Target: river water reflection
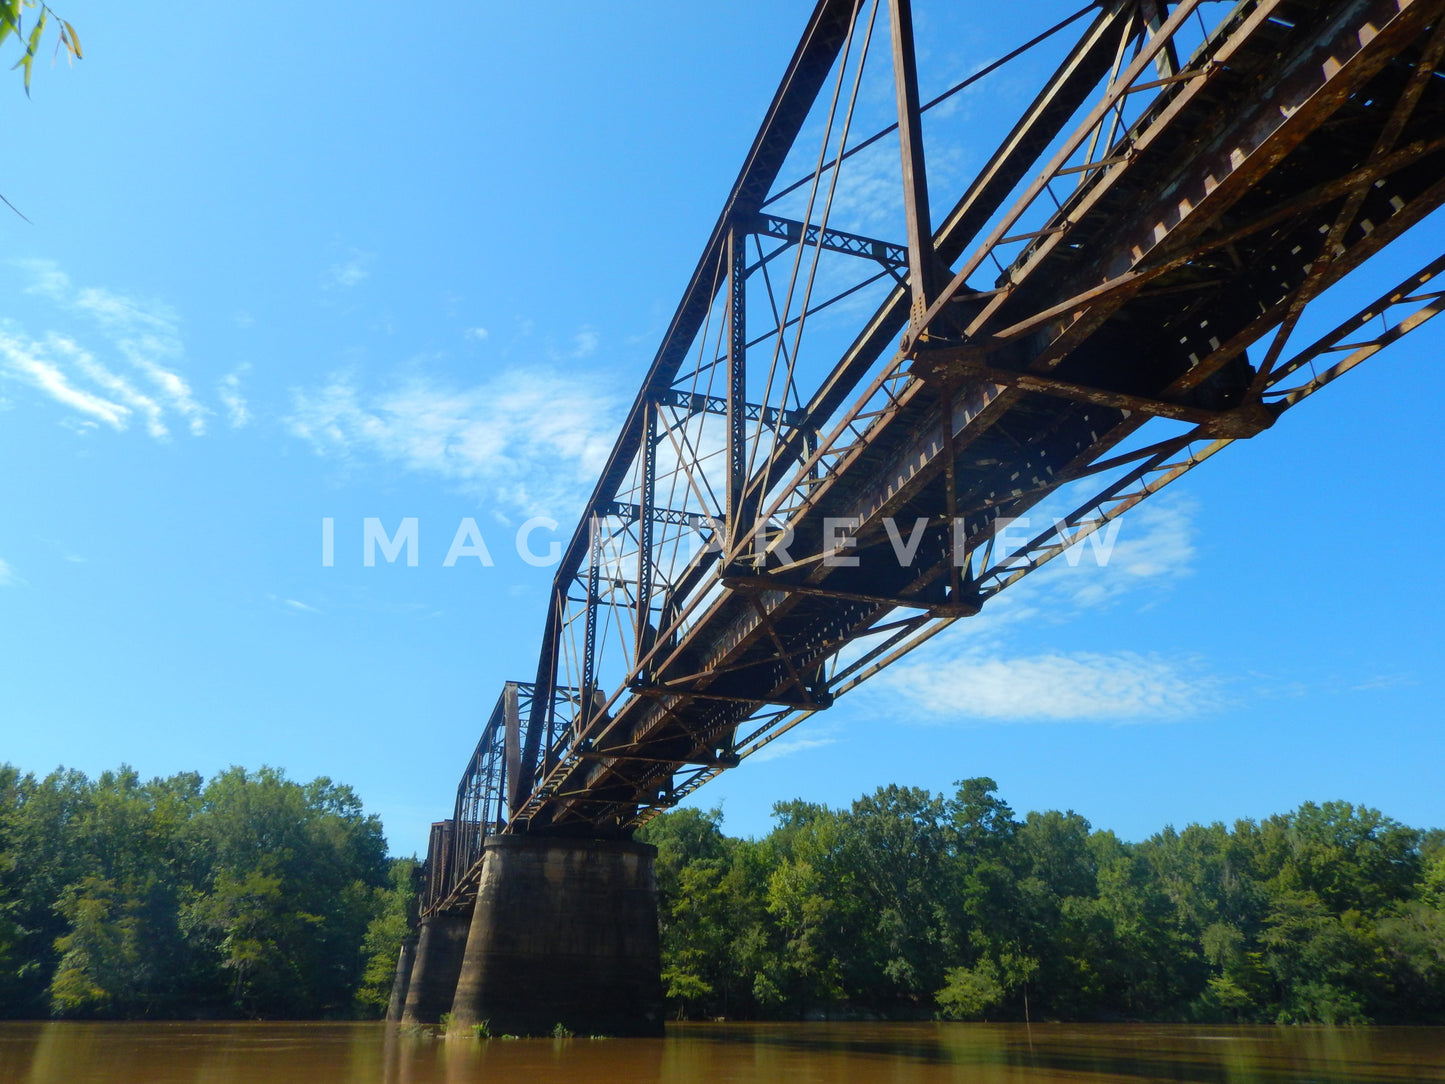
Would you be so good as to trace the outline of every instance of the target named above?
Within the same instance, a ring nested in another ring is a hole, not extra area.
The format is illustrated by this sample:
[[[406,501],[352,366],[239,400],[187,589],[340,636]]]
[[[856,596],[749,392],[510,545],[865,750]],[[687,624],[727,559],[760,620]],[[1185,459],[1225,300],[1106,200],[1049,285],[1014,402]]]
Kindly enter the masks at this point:
[[[21,1023],[0,1023],[0,1081],[4,1084],[455,1084],[477,1081],[536,1084],[783,1082],[790,1084],[887,1081],[893,1084],[1018,1084],[1175,1081],[1233,1084],[1445,1082],[1445,1029],[1226,1028],[1141,1025],[998,1025],[841,1023],[672,1025],[665,1040],[540,1040],[442,1041],[370,1023]]]

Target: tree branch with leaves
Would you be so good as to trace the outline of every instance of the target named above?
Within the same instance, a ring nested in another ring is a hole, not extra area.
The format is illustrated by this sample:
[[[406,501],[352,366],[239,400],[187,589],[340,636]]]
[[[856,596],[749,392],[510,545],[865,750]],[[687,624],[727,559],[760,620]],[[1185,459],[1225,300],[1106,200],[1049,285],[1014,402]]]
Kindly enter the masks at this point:
[[[0,0],[0,47],[3,47],[12,32],[24,45],[24,53],[11,68],[22,70],[25,92],[29,95],[34,61],[45,35],[46,28],[53,21],[59,28],[52,63],[57,59],[61,48],[65,49],[70,62],[83,57],[80,41],[73,25],[58,15],[46,4],[37,0]],[[27,11],[34,12],[28,33],[25,26],[25,15]]]

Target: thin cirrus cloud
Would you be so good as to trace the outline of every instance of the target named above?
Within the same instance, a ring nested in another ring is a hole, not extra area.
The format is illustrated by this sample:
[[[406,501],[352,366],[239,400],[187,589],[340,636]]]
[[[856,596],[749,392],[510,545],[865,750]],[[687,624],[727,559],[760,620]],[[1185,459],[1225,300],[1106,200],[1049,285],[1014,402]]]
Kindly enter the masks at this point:
[[[249,369],[249,365],[242,365],[237,370],[225,375],[219,383],[217,391],[218,396],[227,412],[227,419],[233,430],[245,427],[251,421],[251,412],[246,400],[241,393],[240,384],[241,374]]]
[[[837,738],[830,736],[807,737],[780,739],[770,743],[749,757],[750,762],[761,763],[813,749],[825,747],[836,743]]]
[[[958,627],[957,635],[972,640],[997,641],[1017,627],[1068,623],[1129,601],[1147,609],[1193,572],[1196,503],[1188,497],[1167,493],[1131,510],[1108,527],[1085,538],[989,602],[981,616]],[[1043,533],[1076,502],[1060,501],[1034,509],[1008,530],[1014,542]]]
[[[1029,657],[1002,657],[966,652],[922,666],[910,666],[887,682],[890,689],[924,713],[923,722],[1038,722],[1083,721],[1117,723],[1166,721],[1194,714],[1216,703],[1215,681],[1196,672],[1197,664],[1130,652],[1045,654]]]
[[[130,407],[79,386],[61,366],[50,358],[47,344],[17,333],[14,324],[0,325],[0,370],[7,378],[25,383],[82,416],[80,426],[93,428],[102,423],[113,429],[122,430],[128,426],[133,412]]]
[[[370,266],[374,258],[372,254],[354,251],[351,256],[330,266],[323,277],[323,287],[327,289],[348,289],[356,286],[370,276]]]
[[[51,261],[25,261],[21,265],[31,276],[25,292],[50,302],[66,320],[82,319],[90,324],[104,346],[88,347],[76,336],[51,330],[34,337],[13,320],[0,321],[0,377],[28,386],[70,411],[66,422],[81,432],[103,427],[122,432],[138,421],[154,439],[168,439],[173,425],[181,425],[194,435],[204,434],[209,410],[198,402],[178,367],[185,357],[176,315],[163,305],[144,304],[100,287],[75,288],[69,277]]]
[[[1156,594],[1168,590],[1173,583],[1193,573],[1196,504],[1190,498],[1172,494],[1154,498],[1121,516],[1105,564],[1094,558],[1101,550],[1087,537],[1080,544],[1080,554],[1072,566],[1065,557],[1056,559],[1057,580],[1041,579],[1041,586],[1058,594],[1072,611],[1087,611],[1112,604],[1145,588]]]
[[[584,327],[573,336],[571,358],[580,359],[588,357],[595,353],[600,343],[600,336],[594,328]]]
[[[1129,651],[1029,652],[1023,644],[1052,626],[1079,621],[1126,601],[1147,607],[1181,577],[1191,575],[1195,505],[1189,499],[1163,497],[1122,517],[1115,541],[1102,564],[1086,541],[1075,565],[1059,557],[990,602],[981,615],[938,638],[876,678],[872,689],[886,698],[879,703],[906,704],[909,719],[927,723],[1017,723],[1062,722],[1129,723],[1165,722],[1213,710],[1222,703],[1221,683],[1198,657],[1175,658]],[[1045,514],[1034,514],[1040,527],[1050,521]]]
[[[365,390],[349,375],[336,375],[322,387],[293,390],[293,410],[285,420],[290,432],[322,455],[356,465],[377,461],[444,480],[480,499],[497,502],[510,510],[543,513],[566,523],[595,480],[611,448],[616,422],[611,396],[588,380],[540,369],[512,370],[479,385],[460,387],[422,375],[381,390]]]

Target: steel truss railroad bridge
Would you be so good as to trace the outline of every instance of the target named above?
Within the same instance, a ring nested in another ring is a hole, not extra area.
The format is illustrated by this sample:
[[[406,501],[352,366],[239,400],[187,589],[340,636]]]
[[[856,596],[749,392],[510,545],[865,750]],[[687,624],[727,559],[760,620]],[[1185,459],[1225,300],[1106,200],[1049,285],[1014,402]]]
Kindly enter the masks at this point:
[[[920,101],[910,0],[818,1],[562,559],[552,590],[534,680],[506,684],[459,785],[453,818],[432,827],[422,914],[457,915],[473,907],[498,838],[618,840],[1075,544],[1233,443],[1261,433],[1288,410],[1440,312],[1445,255],[1399,271],[1397,285],[1304,346],[1295,331],[1317,297],[1445,202],[1445,0],[1099,0],[926,104]],[[928,168],[922,126],[931,109],[1043,42],[1068,52],[985,164],[961,183]],[[996,544],[996,528],[1048,497],[1073,500],[1063,521],[1009,552]],[[860,87],[881,70],[897,103],[882,131],[863,131]],[[892,184],[879,184],[879,161],[891,162]]]

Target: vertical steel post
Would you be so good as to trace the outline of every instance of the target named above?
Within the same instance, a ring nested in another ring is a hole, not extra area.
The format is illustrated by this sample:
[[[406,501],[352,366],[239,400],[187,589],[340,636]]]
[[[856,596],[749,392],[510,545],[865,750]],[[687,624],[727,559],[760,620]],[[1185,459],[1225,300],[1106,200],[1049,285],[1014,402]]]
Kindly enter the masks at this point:
[[[554,591],[554,597],[550,605],[529,712],[520,776],[517,781],[517,791],[523,802],[530,795],[533,775],[538,759],[539,746],[544,732],[549,732],[555,711],[555,698],[558,651],[566,602],[564,591]]]
[[[503,691],[503,722],[505,738],[505,770],[508,788],[509,814],[515,816],[530,794],[519,785],[523,779],[522,762],[523,749],[517,685],[513,682],[506,682]]]
[[[498,752],[497,735],[495,727],[489,727],[485,732],[487,745],[484,753],[483,772],[490,781],[490,788],[484,796],[482,816],[490,831],[495,831],[498,824],[505,822],[505,806],[502,777],[504,766]]]
[[[927,336],[927,329],[922,323],[924,315],[944,285],[944,269],[934,249],[929,205],[910,0],[889,0],[896,96],[910,270],[911,304],[909,339],[910,345]],[[953,523],[957,510],[952,394],[945,385],[940,394],[943,433],[945,501],[950,542],[954,538]],[[963,590],[959,564],[961,555],[953,553],[949,569],[950,598],[957,601]]]
[[[557,733],[557,712],[553,710],[546,713],[546,723],[545,738],[540,753],[540,764],[539,777],[545,777],[555,762],[555,752]],[[535,698],[531,696],[524,690],[529,687],[519,683],[519,715],[524,715],[530,720],[532,702]]]
[[[744,532],[742,524],[742,500],[746,482],[746,370],[745,363],[746,329],[746,235],[734,221],[728,235],[727,251],[728,269],[727,424],[727,452],[728,472],[726,488],[726,548],[735,552]]]
[[[925,330],[917,324],[943,286],[941,270],[933,245],[917,83],[917,74],[910,0],[889,0],[892,41],[892,54],[898,117],[912,300],[911,337],[916,338]]]
[[[586,584],[586,609],[581,697],[577,720],[577,729],[579,734],[584,731],[591,717],[594,706],[593,701],[596,684],[595,664],[598,609],[600,605],[599,594],[599,584],[601,556],[601,518],[593,514],[590,518],[590,528],[592,535],[589,560],[590,564]]]
[[[1164,0],[1140,0],[1139,9],[1150,36],[1158,33],[1169,15]],[[1170,78],[1179,71],[1179,62],[1175,42],[1171,39],[1155,58],[1156,70],[1160,78]]]
[[[653,584],[653,547],[656,492],[656,429],[658,409],[656,403],[648,401],[644,406],[643,437],[640,450],[642,458],[642,481],[638,528],[639,550],[637,591],[636,664],[640,665],[651,646],[652,631],[649,619]]]

